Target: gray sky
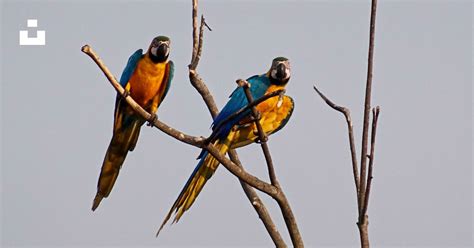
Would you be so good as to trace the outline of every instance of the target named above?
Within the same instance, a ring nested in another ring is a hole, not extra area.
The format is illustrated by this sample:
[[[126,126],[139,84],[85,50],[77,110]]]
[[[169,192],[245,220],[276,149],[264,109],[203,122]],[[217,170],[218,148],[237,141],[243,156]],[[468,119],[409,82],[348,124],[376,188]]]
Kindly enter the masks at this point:
[[[191,1],[143,1],[69,2],[49,1],[19,2],[7,1],[2,3],[1,130],[2,247],[15,247],[178,246],[271,246],[272,242],[242,191],[238,181],[222,166],[207,185],[190,211],[185,214],[180,223],[166,227],[157,240],[153,235],[197,162],[198,149],[179,142],[154,129],[144,126],[136,150],[129,154],[112,193],[94,214],[90,209],[102,161],[112,133],[112,120],[115,92],[94,63],[79,50],[83,44],[90,44],[118,78],[128,58],[137,48],[147,48],[152,38],[162,34],[172,38],[171,59],[175,62],[176,72],[172,87],[159,111],[159,119],[189,134],[208,136],[211,120],[204,103],[187,79],[187,66],[191,53]],[[377,19],[373,103],[381,106],[373,187],[369,209],[371,242],[375,247],[425,246],[460,247],[472,245],[472,71],[472,3],[468,1],[380,1]],[[202,2],[199,7],[214,31],[205,33],[205,43],[199,71],[221,107],[235,86],[234,80],[265,72],[275,56],[286,56],[291,60],[293,73],[286,93],[295,99],[296,109],[288,125],[269,141],[278,176],[290,201],[307,246],[357,246],[359,242],[356,226],[356,204],[345,122],[342,115],[328,108],[311,88],[316,83],[329,98],[352,109],[358,148],[361,127],[368,38],[369,1],[337,1],[318,1],[260,1]],[[18,31],[26,28],[27,18],[38,18],[39,29],[46,30],[46,47],[18,46]],[[246,168],[263,179],[267,178],[263,156],[257,144],[238,150]],[[279,210],[271,199],[262,195],[284,238],[290,243]]]

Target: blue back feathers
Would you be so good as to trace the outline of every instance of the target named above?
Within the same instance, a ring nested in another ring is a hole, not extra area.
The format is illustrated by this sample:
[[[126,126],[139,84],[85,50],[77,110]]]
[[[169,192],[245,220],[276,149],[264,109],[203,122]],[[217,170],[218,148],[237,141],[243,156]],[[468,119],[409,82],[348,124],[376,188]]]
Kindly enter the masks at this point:
[[[218,130],[214,130],[214,128],[222,124],[219,124],[228,118],[227,117],[231,115],[247,105],[248,103],[243,87],[239,87],[233,91],[234,92],[230,95],[230,99],[214,120],[212,126],[214,132],[217,132],[217,137],[220,139],[226,138],[232,127],[240,121],[251,113],[251,110],[245,111],[238,116],[232,120],[228,122]],[[256,75],[247,79],[250,84],[250,90],[254,99],[258,99],[264,95],[270,85],[270,81],[266,74],[261,75]]]

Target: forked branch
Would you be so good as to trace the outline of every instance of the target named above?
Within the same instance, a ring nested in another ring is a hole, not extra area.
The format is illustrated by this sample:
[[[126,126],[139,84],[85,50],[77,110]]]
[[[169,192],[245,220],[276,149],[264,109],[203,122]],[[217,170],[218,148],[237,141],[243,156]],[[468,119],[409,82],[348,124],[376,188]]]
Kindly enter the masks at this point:
[[[372,110],[373,114],[372,129],[370,137],[371,143],[370,154],[367,154],[368,149],[369,131],[369,124],[371,104],[372,79],[374,47],[375,27],[377,0],[372,0],[371,8],[370,27],[369,42],[368,63],[364,109],[364,116],[362,138],[360,169],[359,175],[356,151],[354,140],[353,127],[349,109],[345,107],[337,105],[329,99],[314,85],[314,89],[325,102],[332,108],[345,116],[348,128],[349,139],[353,173],[357,197],[358,220],[357,224],[359,231],[361,243],[361,247],[365,248],[369,248],[368,225],[368,217],[367,212],[371,187],[372,179],[375,144],[375,138],[378,118],[380,110],[378,106]],[[367,160],[369,157],[368,172],[367,171]]]

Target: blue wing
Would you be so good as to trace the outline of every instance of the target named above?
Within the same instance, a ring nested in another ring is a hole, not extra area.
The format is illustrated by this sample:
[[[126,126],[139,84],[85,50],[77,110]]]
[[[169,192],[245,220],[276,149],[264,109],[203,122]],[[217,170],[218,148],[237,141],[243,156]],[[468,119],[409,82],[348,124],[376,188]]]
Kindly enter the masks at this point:
[[[132,75],[135,70],[139,60],[140,60],[143,55],[143,49],[139,49],[133,53],[129,58],[126,66],[122,73],[122,74],[119,81],[122,87],[125,88]],[[120,105],[122,97],[120,97],[118,93],[117,93],[115,105],[114,116],[114,120],[116,120],[119,114],[121,108]]]
[[[171,85],[171,82],[174,76],[174,65],[173,61],[170,60],[168,63],[169,67],[168,68],[168,79],[166,83],[166,87],[162,97],[161,96],[160,105],[161,103],[167,94]]]
[[[221,138],[225,138],[233,126],[245,117],[250,114],[250,110],[244,112],[232,120],[223,125],[218,131],[214,129],[222,124],[220,123],[227,119],[227,117],[231,115],[248,104],[248,102],[243,88],[239,87],[231,94],[230,99],[214,120],[212,126],[214,132],[217,132],[215,137]],[[264,95],[270,85],[270,82],[267,76],[264,73],[263,75],[251,77],[246,80],[251,84],[250,90],[254,99],[258,99]]]
[[[136,51],[130,56],[126,66],[123,72],[122,73],[120,80],[120,84],[125,88],[125,87],[133,73],[138,63],[138,62],[143,55],[143,50],[141,49],[139,49]]]

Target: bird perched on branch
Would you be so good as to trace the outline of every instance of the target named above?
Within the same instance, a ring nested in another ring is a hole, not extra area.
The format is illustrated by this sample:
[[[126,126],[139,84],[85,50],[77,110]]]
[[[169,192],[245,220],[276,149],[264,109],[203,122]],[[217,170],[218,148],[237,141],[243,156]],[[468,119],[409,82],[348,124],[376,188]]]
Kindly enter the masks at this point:
[[[170,51],[170,38],[163,36],[159,36],[153,39],[145,55],[141,48],[131,55],[120,79],[120,83],[126,91],[125,95],[130,95],[137,103],[151,114],[152,118],[148,121],[152,122],[156,117],[156,111],[169,90],[174,71],[174,65],[172,61],[168,59]],[[97,193],[94,199],[92,209],[93,211],[97,208],[104,197],[108,197],[118,176],[121,167],[129,151],[133,151],[136,145],[139,135],[141,126],[147,121],[134,112],[121,95],[117,95],[115,105],[114,118],[113,135],[105,156],[99,178],[97,188]]]
[[[258,141],[258,133],[255,121],[252,117],[250,108],[235,115],[240,110],[244,108],[249,104],[245,93],[243,87],[239,87],[231,94],[230,99],[214,120],[212,125],[214,133],[210,136],[215,138],[211,141],[221,154],[225,154],[228,150],[248,145],[254,142]],[[191,206],[207,181],[215,172],[219,164],[218,160],[205,150],[202,151],[198,158],[200,160],[184,187],[165,218],[157,234],[158,235],[164,225],[169,219],[174,211],[175,213],[174,222],[178,222],[184,212],[188,210]],[[294,107],[294,103],[291,97],[283,95],[277,95],[266,100],[258,104],[256,108],[260,114],[259,121],[264,132],[268,135],[275,133],[285,126],[292,114]],[[284,89],[290,78],[291,73],[288,59],[283,57],[277,57],[272,62],[271,67],[267,73],[250,77],[247,80],[250,85],[250,91],[253,98],[255,100],[273,92]]]

